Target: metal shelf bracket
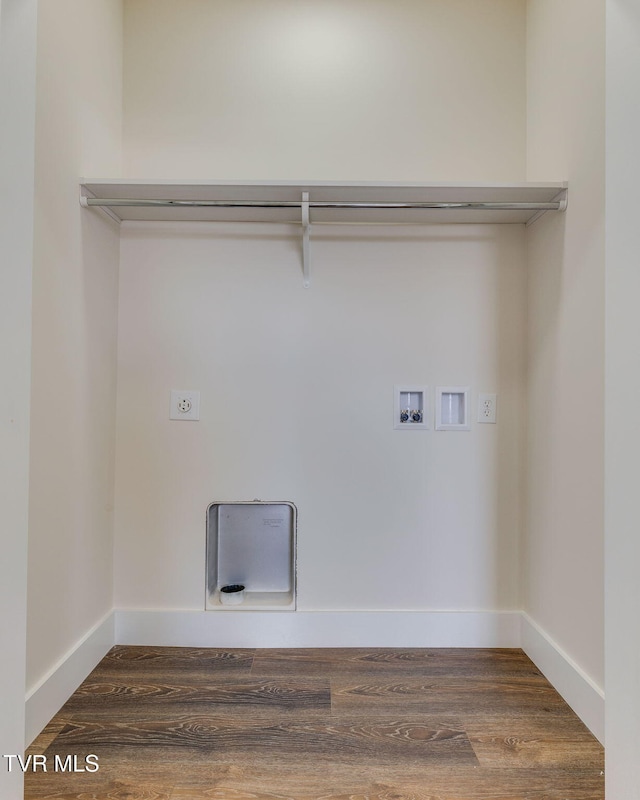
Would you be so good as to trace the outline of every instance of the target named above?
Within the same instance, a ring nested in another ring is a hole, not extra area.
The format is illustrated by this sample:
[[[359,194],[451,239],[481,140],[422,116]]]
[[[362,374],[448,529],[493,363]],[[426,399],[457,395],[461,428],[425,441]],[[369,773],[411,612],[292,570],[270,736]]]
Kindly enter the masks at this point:
[[[302,192],[301,215],[302,227],[303,233],[302,246],[303,268],[303,284],[304,288],[309,288],[310,284],[310,229],[309,206],[309,192]]]

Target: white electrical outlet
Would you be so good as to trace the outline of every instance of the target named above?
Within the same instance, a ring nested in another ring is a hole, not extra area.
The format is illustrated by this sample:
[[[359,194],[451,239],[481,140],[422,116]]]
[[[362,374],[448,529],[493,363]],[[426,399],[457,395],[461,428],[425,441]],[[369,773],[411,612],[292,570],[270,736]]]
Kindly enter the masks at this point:
[[[496,423],[497,409],[497,398],[496,394],[481,393],[478,397],[478,414],[477,419],[478,423]]]
[[[200,396],[200,392],[193,390],[171,390],[170,415],[170,419],[174,420],[197,421],[200,419],[199,412]]]

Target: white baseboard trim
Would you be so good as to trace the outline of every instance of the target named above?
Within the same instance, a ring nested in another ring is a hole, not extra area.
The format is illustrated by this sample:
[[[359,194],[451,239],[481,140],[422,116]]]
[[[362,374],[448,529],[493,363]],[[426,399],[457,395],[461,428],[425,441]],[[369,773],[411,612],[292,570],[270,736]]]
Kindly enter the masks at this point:
[[[358,611],[239,612],[143,610],[116,610],[116,643],[162,646],[273,648],[302,647],[520,647],[520,611],[488,612]]]
[[[605,715],[605,699],[603,691],[526,613],[522,612],[521,646],[524,651],[600,742],[604,745]]]
[[[115,618],[112,610],[90,630],[60,659],[38,683],[27,692],[25,710],[25,746],[30,744],[115,643]]]
[[[451,647],[516,648],[521,647],[597,738],[604,742],[604,693],[584,672],[526,613],[518,611],[442,611],[370,611],[224,612],[118,609],[103,617],[26,695],[26,742],[28,746],[114,644],[164,646],[265,648],[311,647]]]

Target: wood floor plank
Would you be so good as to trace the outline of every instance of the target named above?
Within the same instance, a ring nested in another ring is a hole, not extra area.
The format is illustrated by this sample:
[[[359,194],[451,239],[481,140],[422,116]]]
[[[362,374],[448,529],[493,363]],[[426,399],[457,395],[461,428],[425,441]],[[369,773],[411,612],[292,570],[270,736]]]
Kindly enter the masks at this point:
[[[518,736],[486,733],[482,735],[475,735],[470,737],[471,744],[481,764],[485,766],[498,767],[502,765],[532,767],[543,765],[547,767],[560,767],[564,769],[604,769],[604,751],[596,739],[585,737],[581,739],[558,736],[535,736],[524,734]]]
[[[199,773],[187,773],[177,781],[170,800],[604,800],[604,777],[600,774],[583,770],[521,769],[470,767],[425,767],[418,773],[412,768],[407,773],[374,767],[354,772],[337,762],[329,768],[315,769],[311,766],[292,771],[278,767],[257,767],[234,768],[209,786]]]
[[[453,767],[381,764],[373,763],[354,768],[350,763],[317,761],[292,764],[246,761],[232,764],[216,763],[206,760],[172,763],[149,761],[139,755],[135,760],[105,761],[99,775],[28,775],[26,800],[53,796],[85,800],[163,796],[170,786],[170,800],[194,800],[198,798],[291,798],[297,800],[339,800],[353,798],[441,800],[604,800],[604,786],[602,772],[582,769]],[[116,785],[122,793],[111,794]]]
[[[24,796],[25,800],[170,800],[173,786],[164,786],[158,783],[142,783],[136,778],[129,780],[123,780],[116,777],[107,779],[97,777],[74,779],[59,775],[45,776],[42,780],[37,776],[30,780]]]
[[[96,720],[118,715],[120,719],[132,719],[155,712],[165,714],[170,710],[174,714],[187,714],[195,708],[201,713],[213,714],[231,711],[235,715],[308,715],[313,712],[324,716],[331,712],[331,691],[328,679],[285,680],[247,678],[233,680],[226,678],[205,683],[183,680],[170,682],[162,681],[96,681],[92,679],[85,681],[64,706],[63,713],[79,720]]]
[[[253,662],[254,650],[244,649],[185,648],[173,646],[172,648],[115,646],[105,657],[89,676],[93,681],[106,680],[116,680],[125,674],[131,679],[157,679],[163,676],[169,680],[188,674],[191,681],[207,680],[226,674],[236,676],[249,675]]]
[[[235,663],[253,659],[256,652],[255,648],[236,648],[232,649],[218,648],[172,647],[139,646],[125,645],[115,645],[103,658],[101,664],[105,664],[114,661],[130,665],[134,663],[149,662],[165,665],[176,663],[180,664],[205,662],[214,664],[234,662]]]
[[[328,676],[333,677],[356,674],[363,677],[372,676],[401,675],[405,678],[436,676],[494,677],[513,675],[536,677],[542,675],[521,650],[501,649],[473,649],[379,648],[374,650],[365,648],[315,648],[317,649],[263,650],[256,651],[251,675],[260,676]]]
[[[512,677],[470,677],[435,676],[420,680],[413,679],[371,680],[356,682],[341,678],[331,678],[333,710],[342,712],[383,713],[396,713],[401,709],[435,714],[442,713],[483,715],[487,713],[512,712],[524,713],[539,712],[565,714],[568,708],[564,701],[542,676]]]
[[[108,754],[108,748],[136,748],[142,758],[148,749],[154,757],[154,748],[173,749],[176,759],[181,750],[186,750],[185,759],[192,759],[197,754],[209,759],[226,760],[239,754],[261,759],[298,762],[301,757],[329,760],[335,758],[360,762],[373,761],[377,763],[409,761],[469,764],[478,764],[465,731],[441,726],[424,718],[366,718],[333,717],[329,720],[289,720],[239,719],[192,714],[187,716],[155,717],[127,722],[74,722],[63,729],[46,751],[47,756],[85,751]]]
[[[460,715],[460,722],[469,735],[477,738],[488,735],[511,737],[545,737],[550,736],[578,743],[588,741],[604,753],[604,749],[580,719],[571,711],[564,713],[532,712],[514,713],[510,711],[499,713],[488,712],[484,715],[477,715],[470,712],[465,715]]]

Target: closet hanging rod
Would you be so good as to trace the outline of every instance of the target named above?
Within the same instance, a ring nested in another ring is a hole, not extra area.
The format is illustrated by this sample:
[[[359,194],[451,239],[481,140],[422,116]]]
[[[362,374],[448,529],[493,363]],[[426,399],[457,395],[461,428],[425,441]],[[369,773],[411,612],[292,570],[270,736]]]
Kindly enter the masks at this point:
[[[308,201],[309,208],[381,209],[434,209],[455,210],[460,209],[483,210],[514,210],[527,211],[566,210],[566,198],[547,202],[413,202],[365,202],[343,201]],[[174,207],[197,208],[217,207],[222,208],[302,208],[302,201],[191,200],[169,199],[101,198],[83,196],[80,200],[82,206],[115,207]]]

